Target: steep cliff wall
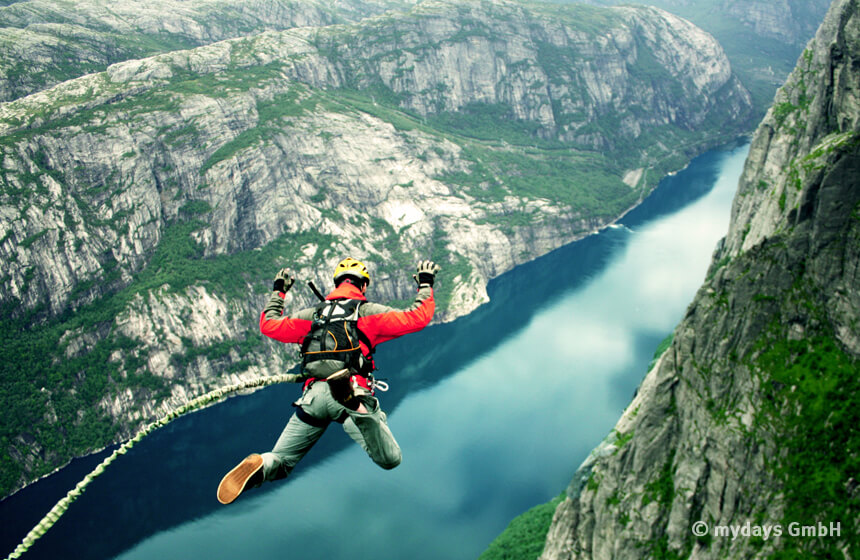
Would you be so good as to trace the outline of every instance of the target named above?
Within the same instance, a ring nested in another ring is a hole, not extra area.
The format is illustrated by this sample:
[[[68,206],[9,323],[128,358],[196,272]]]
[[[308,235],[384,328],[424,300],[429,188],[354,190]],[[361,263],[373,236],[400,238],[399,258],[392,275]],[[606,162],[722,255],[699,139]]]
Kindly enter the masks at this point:
[[[756,108],[763,115],[770,105],[777,88],[781,86],[793,68],[801,51],[814,34],[830,4],[830,0],[645,0],[643,4],[653,5],[669,11],[687,19],[715,36],[725,49],[735,71],[752,94]],[[624,4],[624,0],[586,0],[592,3],[606,5]]]
[[[730,231],[716,252],[709,275],[675,332],[673,342],[647,376],[613,432],[583,463],[555,515],[541,558],[727,558],[768,557],[779,551],[791,557],[857,557],[860,498],[857,481],[860,366],[860,141],[858,94],[860,59],[860,4],[855,0],[837,0],[756,133],[734,205]],[[815,526],[815,536],[796,536],[799,526]],[[734,527],[736,536],[720,534],[720,527]]]
[[[724,0],[722,4],[727,13],[749,27],[753,33],[757,35],[788,42],[802,47],[805,43],[804,38],[814,34],[822,13],[826,10],[829,4],[828,0]]]
[[[707,16],[712,18],[711,24],[717,24],[728,18],[736,22],[761,38],[773,39],[803,48],[807,38],[814,34],[821,19],[830,3],[826,0],[646,0],[643,4],[656,6],[674,13],[691,18],[704,28],[708,29]],[[583,0],[588,3],[606,5],[616,5],[625,3],[618,0]]]
[[[3,488],[11,488],[81,452],[128,434],[146,420],[216,386],[280,371],[296,363],[294,353],[260,338],[255,322],[273,273],[283,265],[323,286],[335,262],[345,254],[361,255],[372,267],[374,299],[397,303],[412,295],[411,269],[418,258],[432,257],[443,265],[437,292],[438,320],[451,320],[486,301],[486,283],[492,277],[607,224],[641,200],[667,171],[683,166],[690,157],[747,129],[751,112],[750,100],[712,37],[670,14],[653,8],[528,7],[514,2],[430,2],[405,12],[382,15],[354,24],[272,31],[124,63],[0,105],[0,253],[5,263],[0,294],[3,310],[4,405],[13,411],[3,425]],[[288,297],[290,307],[312,302],[310,291],[298,285]]]

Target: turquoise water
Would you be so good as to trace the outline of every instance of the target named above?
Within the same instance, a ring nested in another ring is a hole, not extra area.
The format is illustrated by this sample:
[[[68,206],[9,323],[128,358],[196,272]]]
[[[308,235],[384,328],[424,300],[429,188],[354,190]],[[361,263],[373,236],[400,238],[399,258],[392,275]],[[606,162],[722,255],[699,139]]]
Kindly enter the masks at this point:
[[[214,492],[221,475],[248,452],[268,450],[288,417],[298,389],[284,385],[233,399],[181,419],[153,435],[112,466],[24,558],[117,558],[125,560],[184,558],[439,559],[474,559],[515,515],[560,493],[590,450],[611,430],[644,374],[656,345],[676,326],[705,275],[714,246],[727,229],[730,207],[748,146],[707,153],[664,182],[649,199],[615,226],[503,275],[488,286],[492,301],[467,317],[380,346],[376,359],[393,389],[380,397],[405,458],[392,472],[379,469],[334,424],[289,479],[250,492],[228,507],[218,506]],[[29,528],[99,457],[92,457],[0,503],[3,552],[10,551]]]

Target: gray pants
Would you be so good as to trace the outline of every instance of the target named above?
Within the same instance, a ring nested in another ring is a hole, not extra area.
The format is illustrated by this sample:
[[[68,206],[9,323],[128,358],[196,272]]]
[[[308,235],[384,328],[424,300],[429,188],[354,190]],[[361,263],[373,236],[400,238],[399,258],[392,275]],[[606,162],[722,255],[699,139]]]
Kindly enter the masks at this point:
[[[378,402],[368,391],[360,387],[356,389],[356,395],[364,405],[368,412],[362,413],[348,409],[332,398],[328,382],[314,382],[295,404],[315,420],[313,425],[293,414],[270,453],[262,453],[264,478],[271,481],[287,477],[296,465],[319,439],[327,428],[330,421],[337,421],[345,417],[343,427],[346,433],[364,449],[374,462],[385,469],[392,469],[401,463],[401,450],[387,424],[387,419]]]

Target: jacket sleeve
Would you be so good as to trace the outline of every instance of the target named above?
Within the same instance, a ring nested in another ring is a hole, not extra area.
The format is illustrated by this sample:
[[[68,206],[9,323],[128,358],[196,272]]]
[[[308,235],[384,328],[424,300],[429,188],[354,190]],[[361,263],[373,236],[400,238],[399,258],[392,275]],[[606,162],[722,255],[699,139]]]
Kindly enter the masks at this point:
[[[407,310],[400,310],[379,304],[370,302],[362,305],[360,312],[363,316],[359,319],[358,327],[369,339],[374,346],[403,335],[419,331],[429,324],[435,312],[435,304],[432,287],[427,286],[420,289],[412,305]]]
[[[310,331],[314,308],[303,309],[293,316],[283,316],[285,294],[278,292],[273,292],[260,317],[260,330],[262,334],[275,340],[286,343],[302,343],[305,337]]]

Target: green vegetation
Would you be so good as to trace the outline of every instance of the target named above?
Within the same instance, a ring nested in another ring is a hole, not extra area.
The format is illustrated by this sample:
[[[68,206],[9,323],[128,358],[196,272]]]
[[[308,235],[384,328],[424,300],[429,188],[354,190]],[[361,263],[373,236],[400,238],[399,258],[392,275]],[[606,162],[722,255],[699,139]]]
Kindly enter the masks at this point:
[[[663,86],[671,84],[677,86],[678,82],[673,77],[668,68],[658,61],[652,50],[648,46],[645,42],[637,39],[637,56],[635,65],[628,65],[628,69],[632,75],[641,80],[648,85],[660,91]],[[684,91],[677,87],[673,92],[676,98],[684,95]]]
[[[275,80],[283,80],[280,62],[248,67],[234,67],[222,72],[209,74],[195,74],[178,67],[173,67],[171,78],[162,85],[152,85],[144,91],[118,100],[82,109],[68,110],[99,95],[106,97],[122,87],[110,82],[105,73],[93,77],[87,92],[70,94],[58,93],[50,103],[27,115],[28,126],[0,138],[0,145],[11,145],[44,134],[55,134],[57,130],[80,126],[85,132],[102,133],[116,120],[127,125],[146,122],[154,112],[177,113],[185,96],[198,94],[216,98],[222,98],[261,87]],[[296,108],[296,100],[304,90],[302,85],[296,85],[268,102],[261,101],[258,106],[261,122],[265,125],[259,135],[265,135],[275,119],[302,111],[302,107]],[[170,132],[164,131],[164,142],[171,145],[181,136],[195,133],[193,125]],[[256,138],[249,138],[245,135],[235,148],[226,148],[227,157],[245,146],[251,145]]]
[[[758,345],[762,351],[754,363],[761,371],[765,393],[764,409],[759,420],[763,428],[774,436],[779,443],[779,456],[774,473],[784,492],[784,510],[782,524],[785,528],[792,522],[807,524],[817,520],[842,523],[841,538],[812,538],[782,539],[782,548],[772,556],[777,559],[828,558],[843,558],[842,547],[846,547],[850,557],[856,557],[860,551],[860,536],[854,529],[860,510],[860,499],[849,483],[860,471],[860,392],[860,361],[846,353],[832,335],[821,334],[801,340],[788,340],[784,325],[774,323]]]
[[[772,114],[776,122],[776,128],[781,128],[788,116],[800,108],[790,102],[782,102],[773,106]]]
[[[548,502],[534,507],[512,520],[508,526],[489,546],[480,556],[478,560],[523,560],[537,558],[542,553],[544,545],[554,512],[564,498],[564,493]]]
[[[652,502],[659,504],[662,511],[667,513],[670,509],[676,493],[674,478],[674,465],[675,449],[672,449],[661,468],[658,478],[646,484],[641,503],[643,507]],[[644,557],[656,560],[680,560],[688,557],[692,549],[695,537],[691,533],[687,538],[682,550],[675,550],[669,547],[669,536],[664,531],[661,535],[643,543],[639,543],[644,551]]]
[[[200,200],[190,200],[180,208],[180,212],[188,216],[192,216],[202,214],[207,214],[212,211],[212,207],[208,202]]]
[[[227,70],[216,73],[210,73],[198,74],[185,69],[174,66],[168,89],[173,93],[185,95],[192,95],[197,94],[215,98],[226,98],[235,93],[248,91],[252,88],[261,87],[273,80],[282,80],[281,72],[284,66],[279,62],[272,62],[268,64],[244,67],[233,66]]]
[[[33,243],[46,234],[51,230],[47,229],[44,229],[39,232],[30,236],[29,236],[20,242],[19,246],[25,248],[29,248]]]
[[[437,307],[441,310],[447,309],[451,300],[455,286],[459,285],[471,278],[473,268],[470,262],[464,256],[457,254],[448,254],[444,251],[438,249],[434,252],[433,261],[439,263],[444,263],[442,269],[439,273],[437,279],[437,283],[434,289],[434,297]]]
[[[614,445],[617,447],[616,452],[619,450],[632,440],[635,433],[632,431],[625,433],[615,431],[615,440]]]
[[[641,503],[643,507],[654,501],[665,509],[669,508],[673,500],[675,491],[674,482],[674,460],[675,450],[672,449],[662,467],[659,475],[657,479],[646,484],[645,491],[642,496]]]
[[[657,361],[662,355],[669,347],[672,343],[674,339],[674,332],[669,334],[660,342],[655,350],[651,360],[646,371],[650,371],[656,365]]]
[[[745,346],[744,354],[730,353],[727,367],[734,368],[740,363],[756,377],[754,386],[759,388],[754,400],[759,406],[751,429],[739,426],[748,435],[751,446],[764,442],[775,447],[766,468],[774,483],[767,490],[782,505],[782,519],[766,520],[786,528],[792,523],[840,523],[842,529],[839,538],[782,538],[769,558],[783,559],[856,557],[860,549],[860,537],[854,529],[860,513],[860,498],[856,490],[856,473],[860,471],[860,433],[856,428],[860,420],[860,360],[843,347],[832,325],[841,315],[834,315],[829,303],[829,294],[818,283],[822,277],[828,282],[831,271],[806,273],[807,262],[798,254],[786,263],[786,247],[791,245],[787,233],[781,238],[774,238],[754,252],[737,257],[731,265],[745,271],[740,293],[752,289],[746,309],[747,321],[763,325],[758,335]],[[760,272],[776,262],[789,275],[785,288],[780,288],[749,271],[752,266]],[[731,422],[738,403],[709,401],[705,404],[717,422]],[[843,252],[856,240],[849,238],[833,244],[823,252],[841,263]],[[804,335],[799,339],[792,325],[804,325]],[[856,319],[847,326],[856,332]]]
[[[591,471],[587,480],[586,485],[586,489],[591,492],[595,492],[598,490],[601,480],[601,474]]]
[[[138,30],[122,34],[111,23],[99,20],[99,16],[82,12],[70,17],[64,14],[62,10],[34,8],[33,18],[42,18],[42,23],[58,23],[71,25],[43,26],[34,32],[40,36],[52,35],[53,40],[49,50],[41,56],[37,65],[24,61],[9,59],[1,60],[4,79],[7,83],[12,98],[22,97],[50,86],[88,74],[102,71],[112,64],[128,60],[147,58],[154,55],[198,47],[205,42],[194,40],[184,33],[172,33],[165,31],[157,33],[143,33]],[[236,28],[236,22],[230,22],[236,33],[241,33],[243,29]],[[0,0],[0,6],[13,3],[13,0]],[[250,33],[255,29],[245,24],[244,31]],[[83,35],[79,30],[82,24],[88,31]]]
[[[482,145],[470,145],[461,152],[461,157],[472,162],[470,171],[451,173],[439,178],[445,182],[460,185],[466,193],[480,201],[493,202],[510,195],[531,198],[543,198],[577,210],[588,216],[606,218],[617,215],[635,203],[640,194],[623,183],[620,178],[620,171],[605,155],[571,150],[559,151],[535,149],[515,149],[494,147]]]
[[[325,107],[330,110],[365,112],[390,123],[401,131],[417,130],[437,138],[450,141],[462,147],[459,157],[470,163],[469,171],[451,172],[437,178],[442,181],[462,187],[464,192],[482,202],[497,202],[508,196],[546,199],[569,207],[591,217],[613,217],[635,203],[642,191],[632,189],[621,181],[621,172],[634,164],[641,151],[627,157],[574,149],[555,140],[546,140],[539,136],[534,123],[509,118],[511,109],[505,105],[473,103],[457,113],[444,113],[424,118],[394,106],[379,102],[365,91],[339,90],[318,95],[331,96]],[[655,166],[666,171],[682,165],[673,157]],[[501,216],[492,220],[510,220]]]
[[[528,0],[521,0],[521,3],[542,16],[547,17],[579,31],[593,35],[599,35],[605,33],[607,29],[617,25],[619,20],[615,14],[600,7],[576,3],[558,3]]]
[[[208,170],[218,163],[231,158],[237,153],[266,141],[279,134],[283,134],[283,118],[298,116],[314,110],[320,99],[316,96],[308,95],[308,87],[301,85],[294,85],[286,92],[275,95],[271,101],[261,101],[257,103],[258,118],[258,126],[240,132],[234,139],[219,147],[207,160],[201,167],[199,175],[204,176]]]
[[[512,106],[502,104],[471,102],[456,112],[447,111],[434,114],[423,119],[426,124],[439,130],[444,130],[461,136],[478,140],[495,141],[502,139],[512,144],[531,145],[553,148],[562,148],[564,143],[554,140],[544,140],[537,135],[541,126],[535,122],[517,119],[514,115]]]

